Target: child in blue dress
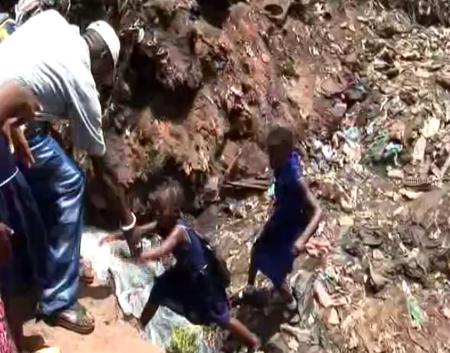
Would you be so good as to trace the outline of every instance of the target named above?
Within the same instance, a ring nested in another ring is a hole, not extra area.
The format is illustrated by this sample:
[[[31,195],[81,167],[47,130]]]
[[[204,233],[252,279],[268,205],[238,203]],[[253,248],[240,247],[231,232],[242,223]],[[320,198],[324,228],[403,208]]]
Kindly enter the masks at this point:
[[[252,250],[248,281],[246,292],[254,288],[257,271],[259,270],[270,279],[283,300],[287,305],[288,311],[293,313],[297,305],[286,280],[287,276],[292,270],[295,257],[306,250],[306,244],[318,225],[321,217],[321,210],[317,200],[310,191],[304,180],[301,159],[299,155],[294,149],[294,141],[292,133],[285,127],[276,127],[271,130],[267,138],[267,146],[270,164],[275,176],[275,202],[273,212],[263,229]]]
[[[259,339],[244,326],[239,320],[230,317],[230,309],[226,292],[227,280],[221,276],[221,272],[218,268],[218,261],[206,240],[181,218],[181,209],[183,202],[183,191],[178,184],[170,183],[157,190],[155,200],[155,210],[157,214],[157,232],[164,240],[161,245],[148,251],[141,255],[141,261],[154,261],[173,253],[177,263],[157,278],[147,303],[140,318],[141,325],[145,327],[155,314],[159,306],[165,306],[188,319],[192,323],[200,325],[216,324],[221,327],[227,329],[249,347],[256,348],[260,345]]]

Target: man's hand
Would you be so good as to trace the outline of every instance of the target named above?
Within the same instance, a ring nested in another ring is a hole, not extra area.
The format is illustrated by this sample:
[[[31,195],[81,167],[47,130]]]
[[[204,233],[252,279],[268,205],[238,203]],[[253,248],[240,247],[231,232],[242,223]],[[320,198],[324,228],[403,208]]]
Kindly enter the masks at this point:
[[[138,229],[138,227],[135,227],[129,231],[124,231],[123,233],[130,251],[131,255],[133,258],[137,258],[141,256],[142,252],[142,244],[141,233]]]
[[[132,257],[136,258],[140,256],[142,252],[142,244],[141,240],[142,232],[140,228],[136,226],[136,217],[131,211],[127,204],[125,190],[123,186],[119,184],[117,176],[114,169],[105,157],[95,157],[91,156],[95,174],[101,182],[100,185],[107,200],[111,210],[118,219],[121,225],[121,229],[124,237],[129,247]]]
[[[5,120],[10,120],[10,123],[14,126],[18,126],[34,119],[36,112],[41,110],[41,107],[37,99],[30,90],[26,88],[16,81],[10,81],[0,87],[0,127],[7,121]]]
[[[7,264],[10,260],[12,256],[11,237],[14,233],[12,229],[11,229],[3,223],[0,223],[0,266],[3,266]]]

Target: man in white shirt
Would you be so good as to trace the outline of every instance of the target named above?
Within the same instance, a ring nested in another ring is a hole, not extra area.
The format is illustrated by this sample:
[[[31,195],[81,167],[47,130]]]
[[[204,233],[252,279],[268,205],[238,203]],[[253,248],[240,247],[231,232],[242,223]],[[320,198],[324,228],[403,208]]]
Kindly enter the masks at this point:
[[[96,172],[102,172],[102,157],[106,151],[102,129],[102,114],[97,85],[112,84],[113,73],[119,57],[120,43],[115,31],[103,20],[90,25],[82,37],[77,26],[70,25],[57,11],[49,10],[40,13],[31,18],[0,45],[0,84],[12,80],[20,82],[34,93],[42,106],[42,119],[68,118],[71,125],[72,137],[75,147],[86,150],[93,160]],[[77,301],[79,280],[80,245],[83,222],[83,199],[85,180],[83,173],[49,134],[49,122],[41,122],[27,125],[26,135],[34,160],[31,168],[24,168],[23,172],[38,204],[48,233],[45,240],[49,244],[47,254],[39,254],[46,263],[48,272],[38,310],[41,317],[48,323],[61,326],[79,333],[88,334],[94,329],[94,320]],[[121,220],[124,230],[132,229],[135,224],[134,214],[124,211]]]

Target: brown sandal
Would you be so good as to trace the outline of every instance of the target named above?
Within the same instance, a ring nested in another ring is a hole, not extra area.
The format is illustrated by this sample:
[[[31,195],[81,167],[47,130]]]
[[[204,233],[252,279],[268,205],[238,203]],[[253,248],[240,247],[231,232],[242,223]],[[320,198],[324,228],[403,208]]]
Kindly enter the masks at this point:
[[[49,316],[43,318],[44,322],[51,326],[59,326],[76,333],[85,335],[89,334],[93,332],[95,328],[95,323],[94,319],[81,304],[77,302],[77,303],[70,308],[59,312]]]

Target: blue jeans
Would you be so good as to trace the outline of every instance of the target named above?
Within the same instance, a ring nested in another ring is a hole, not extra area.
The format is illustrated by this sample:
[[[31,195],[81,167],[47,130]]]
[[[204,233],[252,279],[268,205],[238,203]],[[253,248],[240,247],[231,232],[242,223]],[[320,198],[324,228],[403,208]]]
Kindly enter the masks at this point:
[[[77,302],[79,283],[80,249],[83,220],[83,204],[85,180],[84,174],[72,159],[68,157],[56,141],[46,133],[30,138],[29,143],[36,162],[30,169],[23,169],[23,173],[31,189],[38,206],[47,231],[48,251],[40,256],[46,260],[47,277],[39,307],[39,312],[47,316],[70,307]]]

